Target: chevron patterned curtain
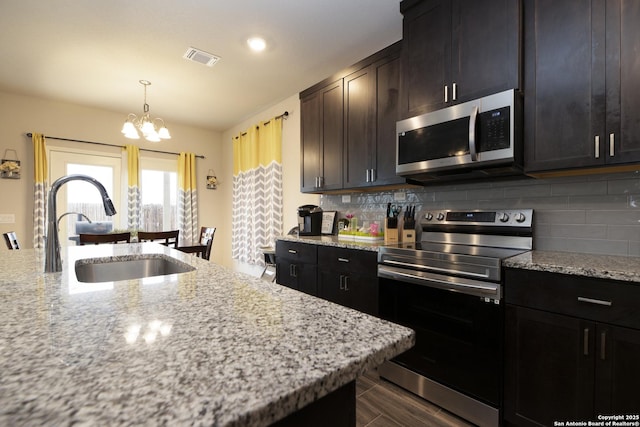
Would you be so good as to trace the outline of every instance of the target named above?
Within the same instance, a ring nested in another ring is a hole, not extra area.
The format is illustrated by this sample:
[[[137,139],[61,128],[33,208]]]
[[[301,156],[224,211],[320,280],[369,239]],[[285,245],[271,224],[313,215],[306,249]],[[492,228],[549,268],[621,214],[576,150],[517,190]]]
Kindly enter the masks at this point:
[[[196,154],[181,152],[179,156],[178,173],[178,228],[180,231],[180,237],[181,245],[196,245],[199,239],[197,194],[196,187]]]
[[[127,228],[130,230],[140,230],[140,224],[141,196],[140,186],[139,163],[139,147],[132,145],[125,145],[123,149],[126,153],[127,157],[128,171],[128,177],[127,218]]]
[[[246,133],[241,134],[233,140],[234,160],[232,231],[232,258],[241,262],[262,265],[264,261],[263,252],[259,249],[264,246],[274,246],[275,240],[282,232],[282,117],[278,117],[249,128]]]
[[[46,143],[44,134],[32,133],[32,139],[34,151],[34,209],[33,213],[34,223],[34,233],[33,244],[35,249],[41,249],[45,247],[45,240],[46,232],[45,228],[46,222],[47,190],[48,165],[46,153]]]

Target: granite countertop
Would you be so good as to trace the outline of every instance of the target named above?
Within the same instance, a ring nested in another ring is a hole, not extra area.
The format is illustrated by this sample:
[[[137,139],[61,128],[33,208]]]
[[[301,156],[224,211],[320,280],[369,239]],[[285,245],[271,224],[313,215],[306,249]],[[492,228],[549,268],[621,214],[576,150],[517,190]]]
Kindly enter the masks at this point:
[[[597,278],[608,279],[640,283],[640,258],[634,257],[589,254],[565,252],[543,251],[535,250],[503,260],[503,267],[533,270]]]
[[[379,247],[384,246],[384,242],[380,241],[371,243],[362,241],[343,240],[334,235],[310,236],[292,236],[288,235],[279,237],[278,240],[319,245],[324,246],[372,251],[377,252]]]
[[[634,282],[640,284],[640,257],[634,257],[550,251],[534,250],[503,260],[503,267],[533,270],[597,278]],[[282,236],[279,240],[345,248],[375,251],[384,246],[383,242],[376,243],[354,242],[339,240],[337,236]]]
[[[69,247],[63,254],[63,273],[42,273],[43,260],[41,252],[30,250],[6,251],[0,259],[0,425],[140,425],[155,424],[178,425],[265,426],[354,380],[359,375],[410,348],[414,342],[414,331],[276,284],[231,271],[208,261],[153,243]],[[176,275],[101,283],[78,283],[72,267],[76,259],[121,256],[139,257],[145,254],[169,256],[196,267],[195,271]]]

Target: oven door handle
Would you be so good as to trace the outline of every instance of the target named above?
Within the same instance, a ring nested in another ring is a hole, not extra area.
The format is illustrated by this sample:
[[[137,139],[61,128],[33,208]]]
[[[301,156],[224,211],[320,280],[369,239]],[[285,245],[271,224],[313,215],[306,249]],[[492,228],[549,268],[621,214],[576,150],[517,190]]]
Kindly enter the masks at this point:
[[[427,271],[432,271],[440,273],[449,274],[459,274],[460,272],[455,270],[436,267],[417,264],[402,262],[391,260],[385,260],[384,263],[396,265],[400,267],[407,267],[413,269]],[[465,272],[464,275],[485,279],[489,278],[489,273],[481,273]]]
[[[425,272],[409,272],[398,268],[380,265],[378,267],[378,277],[391,279],[395,280],[434,288],[492,299],[497,303],[500,299],[500,284],[494,283],[488,283],[448,276],[442,276]]]

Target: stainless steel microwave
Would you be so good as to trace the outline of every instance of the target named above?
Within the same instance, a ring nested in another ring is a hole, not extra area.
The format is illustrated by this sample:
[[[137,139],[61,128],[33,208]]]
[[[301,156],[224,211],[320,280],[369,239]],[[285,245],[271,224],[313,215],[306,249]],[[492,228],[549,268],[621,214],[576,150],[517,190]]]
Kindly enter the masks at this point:
[[[474,100],[397,122],[396,157],[396,174],[417,181],[426,181],[452,177],[465,178],[480,176],[503,176],[522,174],[522,102],[520,92],[513,89]]]

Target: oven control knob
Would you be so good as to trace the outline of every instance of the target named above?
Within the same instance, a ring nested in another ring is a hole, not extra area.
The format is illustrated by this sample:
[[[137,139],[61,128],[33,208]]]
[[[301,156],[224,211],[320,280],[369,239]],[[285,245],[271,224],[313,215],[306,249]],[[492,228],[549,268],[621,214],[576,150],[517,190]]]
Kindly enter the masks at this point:
[[[515,216],[515,220],[519,223],[520,223],[524,222],[526,218],[524,214],[523,213],[519,213]]]
[[[433,218],[433,214],[429,212],[425,214],[425,218],[427,221],[431,221]]]
[[[503,213],[499,215],[499,220],[504,223],[509,221],[509,215],[507,213]]]
[[[441,221],[444,220],[445,216],[443,213],[438,213],[437,216],[437,220]]]

